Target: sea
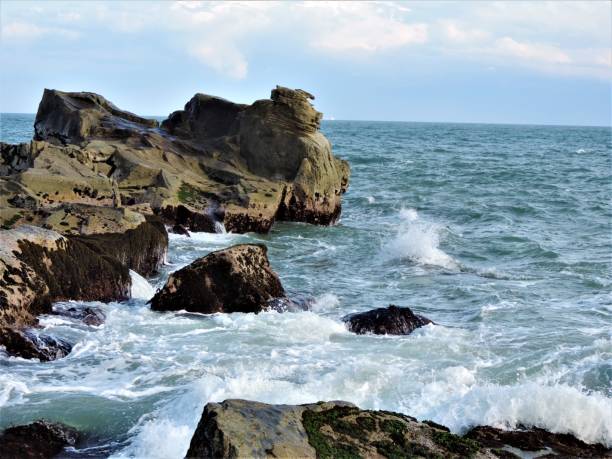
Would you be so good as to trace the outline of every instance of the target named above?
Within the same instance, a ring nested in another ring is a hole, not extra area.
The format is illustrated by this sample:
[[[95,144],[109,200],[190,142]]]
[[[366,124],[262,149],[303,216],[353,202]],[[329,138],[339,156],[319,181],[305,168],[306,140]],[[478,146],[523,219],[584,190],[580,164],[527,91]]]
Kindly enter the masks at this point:
[[[84,433],[86,440],[66,454],[75,457],[183,458],[205,404],[231,398],[293,404],[345,399],[363,408],[392,410],[443,424],[458,434],[475,425],[486,424],[504,428],[535,426],[612,446],[612,144],[610,127],[584,127],[353,121],[323,121],[322,130],[331,141],[335,155],[350,162],[352,174],[340,221],[330,228],[297,223],[276,223],[269,234],[193,233],[191,238],[171,234],[167,264],[160,275],[146,280],[134,273],[133,300],[117,303],[92,303],[107,314],[106,324],[92,328],[66,318],[42,316],[45,331],[75,344],[69,357],[45,363],[0,356],[0,428],[41,418],[68,423]],[[271,263],[289,294],[312,300],[309,311],[206,315],[152,312],[146,302],[169,274],[212,251],[240,243],[266,243]],[[436,322],[405,336],[360,336],[349,333],[341,319],[348,314],[389,305],[406,306]],[[34,115],[1,115],[1,141],[15,143],[31,139]]]

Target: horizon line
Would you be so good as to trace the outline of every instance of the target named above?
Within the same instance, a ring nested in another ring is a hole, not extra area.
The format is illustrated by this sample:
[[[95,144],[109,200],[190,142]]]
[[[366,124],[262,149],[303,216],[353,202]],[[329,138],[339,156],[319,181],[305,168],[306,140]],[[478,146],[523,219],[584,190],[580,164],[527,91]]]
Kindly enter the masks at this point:
[[[396,123],[449,124],[491,125],[506,126],[514,126],[553,127],[581,127],[604,128],[612,128],[612,123],[607,125],[576,124],[572,124],[542,123],[527,123],[505,122],[471,121],[429,121],[407,120],[386,120],[364,119],[330,119],[323,117],[322,122],[359,122],[382,123]],[[0,115],[31,115],[35,117],[36,113],[28,112],[0,112]],[[162,118],[167,119],[169,115],[138,115],[147,118]]]

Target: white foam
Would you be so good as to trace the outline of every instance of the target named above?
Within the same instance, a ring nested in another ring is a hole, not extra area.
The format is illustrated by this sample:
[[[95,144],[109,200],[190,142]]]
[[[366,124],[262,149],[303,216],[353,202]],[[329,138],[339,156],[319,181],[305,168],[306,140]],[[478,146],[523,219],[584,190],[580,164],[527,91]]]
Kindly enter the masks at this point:
[[[368,203],[371,204],[375,203],[375,197],[373,196],[369,196],[366,198]]]
[[[327,311],[338,307],[340,303],[338,296],[332,293],[325,293],[316,297],[315,300],[310,307],[312,311],[317,312]]]
[[[448,269],[456,269],[460,266],[454,259],[439,248],[440,240],[440,234],[442,229],[439,225],[421,220],[416,210],[410,208],[401,210],[399,214],[401,221],[396,236],[383,247],[383,254],[386,259],[408,259],[421,264],[439,266]]]
[[[218,221],[215,221],[214,227],[216,233],[225,234],[227,233],[227,231],[223,223]]]
[[[150,300],[155,294],[155,290],[153,287],[146,279],[136,272],[130,269],[130,276],[132,281],[131,290],[131,297],[135,299]]]

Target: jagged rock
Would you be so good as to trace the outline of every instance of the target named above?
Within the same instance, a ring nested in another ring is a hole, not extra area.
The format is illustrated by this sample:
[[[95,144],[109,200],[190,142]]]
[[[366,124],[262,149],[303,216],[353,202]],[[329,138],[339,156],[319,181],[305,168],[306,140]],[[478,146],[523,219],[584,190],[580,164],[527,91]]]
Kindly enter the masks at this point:
[[[410,308],[391,305],[389,307],[376,309],[362,313],[354,314],[347,316],[343,318],[350,331],[359,334],[364,334],[368,333],[377,334],[383,334],[404,335],[409,334],[417,328],[434,322],[422,316],[414,314]]]
[[[267,458],[376,457],[398,457],[495,458],[492,453],[475,442],[419,422],[414,418],[397,413],[363,410],[347,402],[331,402],[303,405],[274,405],[242,400],[227,400],[221,403],[210,403],[205,406],[202,416],[191,441],[186,458],[225,458],[238,457]]]
[[[98,308],[88,306],[82,307],[76,307],[64,305],[55,305],[53,308],[52,313],[56,315],[67,317],[81,321],[85,324],[91,326],[98,326],[103,324],[106,318],[106,316],[103,311]]]
[[[38,333],[32,329],[20,329],[5,327],[0,327],[0,346],[4,346],[7,354],[13,356],[21,357],[27,359],[38,359],[41,361],[50,361],[64,357],[70,353],[72,345],[64,340],[48,335]]]
[[[259,312],[268,307],[269,302],[276,298],[286,296],[277,274],[271,269],[267,255],[266,245],[256,244],[239,244],[210,254],[171,274],[165,285],[151,300],[151,308],[158,311],[179,310],[202,313],[230,312]]]
[[[39,420],[30,424],[18,426],[10,427],[0,434],[0,458],[5,459],[14,459],[18,458],[27,459],[48,459],[56,456],[62,452],[65,447],[75,445],[78,439],[78,433],[75,429],[60,423],[54,423],[43,420]]]
[[[2,155],[0,188],[5,196],[0,198],[0,224],[8,227],[29,222],[40,225],[36,212],[61,213],[57,208],[61,204],[83,204],[113,208],[122,207],[139,212],[160,214],[170,226],[178,223],[193,231],[214,231],[217,223],[223,223],[230,232],[268,232],[275,220],[288,220],[324,224],[334,223],[340,213],[340,199],[348,185],[349,169],[347,163],[334,157],[329,142],[318,130],[321,115],[309,103],[310,95],[303,91],[277,87],[272,93],[272,99],[258,101],[251,105],[237,104],[215,97],[198,94],[187,103],[184,110],[175,112],[158,128],[156,122],[120,110],[101,96],[90,93],[69,93],[45,89],[35,121],[35,141],[17,146],[2,146]],[[63,234],[74,234],[74,227],[58,228]]]
[[[170,231],[174,234],[185,235],[183,236],[191,237],[190,233],[183,225],[176,223],[178,224],[173,225]]]
[[[543,452],[536,457],[568,457],[591,458],[612,458],[612,449],[608,448],[601,444],[587,444],[569,434],[552,433],[540,428],[526,428],[511,431],[503,430],[489,426],[478,426],[471,430],[464,436],[490,448],[501,449],[509,446],[523,451],[536,452]]]

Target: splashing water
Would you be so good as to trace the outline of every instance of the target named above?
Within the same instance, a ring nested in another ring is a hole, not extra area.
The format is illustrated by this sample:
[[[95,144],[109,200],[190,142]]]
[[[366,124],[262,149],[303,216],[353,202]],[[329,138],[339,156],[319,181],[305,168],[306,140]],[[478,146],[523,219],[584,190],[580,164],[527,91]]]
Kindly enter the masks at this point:
[[[399,228],[395,237],[383,247],[383,254],[386,259],[409,259],[419,264],[437,266],[451,270],[459,268],[458,262],[439,248],[440,242],[440,235],[443,230],[442,227],[434,223],[429,223],[421,220],[416,210],[410,208],[401,210],[399,214],[400,220]]]

